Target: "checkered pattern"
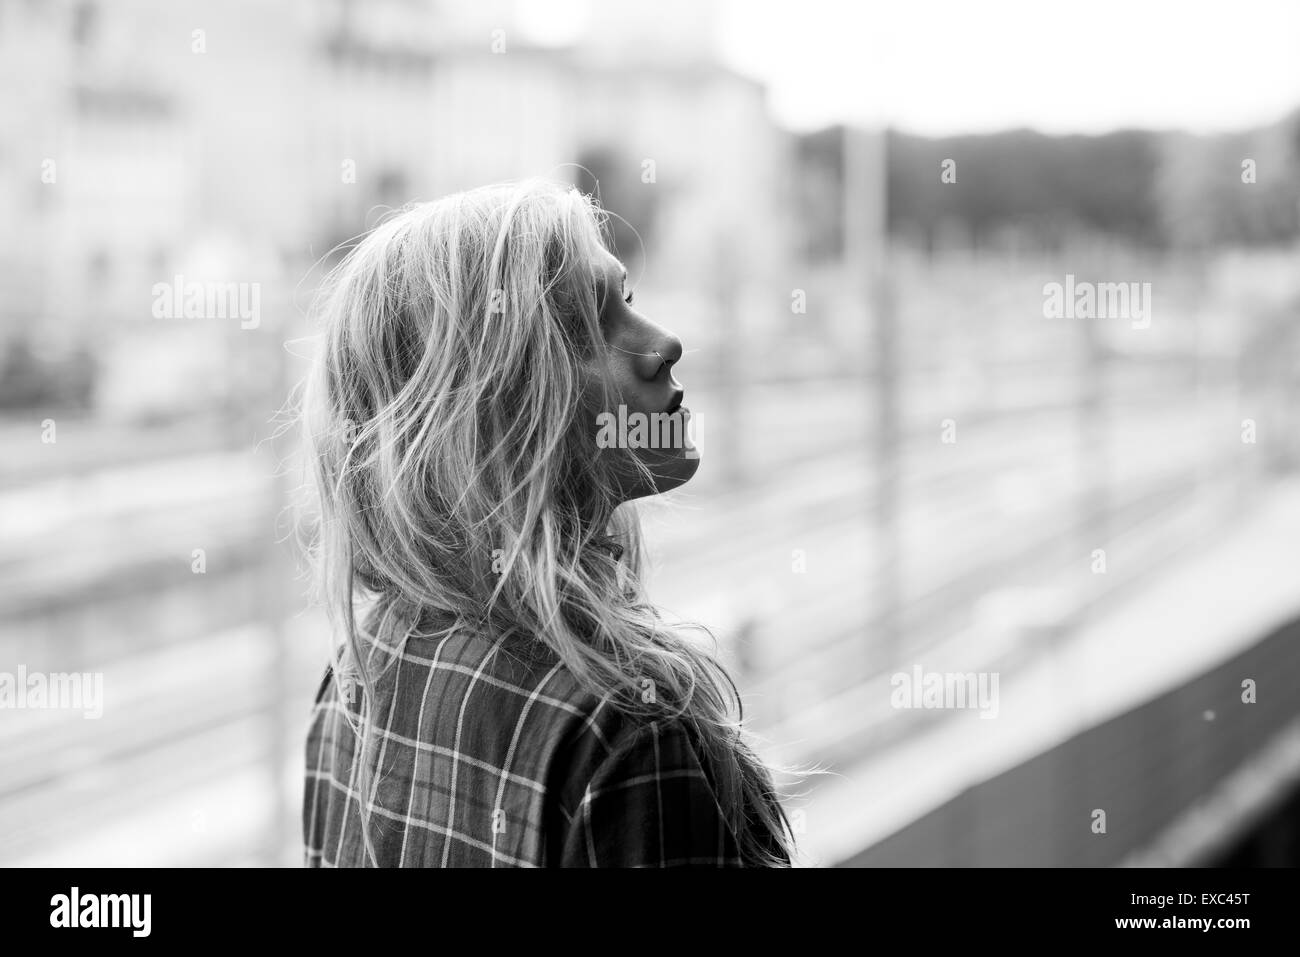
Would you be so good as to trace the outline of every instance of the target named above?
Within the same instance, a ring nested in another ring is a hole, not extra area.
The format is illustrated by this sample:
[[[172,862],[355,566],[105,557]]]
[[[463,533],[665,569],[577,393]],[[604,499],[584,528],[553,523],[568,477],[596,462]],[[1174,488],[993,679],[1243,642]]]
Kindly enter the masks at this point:
[[[687,726],[677,721],[635,722],[580,687],[565,667],[536,641],[529,648],[459,633],[435,638],[412,636],[377,688],[374,746],[381,775],[371,775],[369,801],[372,843],[380,866],[560,866],[599,867],[742,866],[736,837],[724,819],[711,782]],[[342,697],[328,670],[313,705],[308,740],[303,820],[307,866],[367,866],[360,829],[357,742],[344,713],[359,717],[359,687]]]

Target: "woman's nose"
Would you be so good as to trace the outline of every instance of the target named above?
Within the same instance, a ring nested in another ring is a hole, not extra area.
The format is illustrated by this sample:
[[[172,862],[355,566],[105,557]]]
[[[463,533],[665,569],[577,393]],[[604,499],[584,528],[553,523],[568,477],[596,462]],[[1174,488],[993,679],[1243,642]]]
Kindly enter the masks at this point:
[[[680,339],[672,333],[668,333],[664,345],[658,350],[663,360],[666,364],[671,365],[680,359],[683,353],[683,345]]]
[[[663,368],[670,367],[682,357],[683,347],[681,340],[676,336],[670,333],[665,333],[663,337],[656,343],[648,358],[645,368],[646,378],[655,379]]]

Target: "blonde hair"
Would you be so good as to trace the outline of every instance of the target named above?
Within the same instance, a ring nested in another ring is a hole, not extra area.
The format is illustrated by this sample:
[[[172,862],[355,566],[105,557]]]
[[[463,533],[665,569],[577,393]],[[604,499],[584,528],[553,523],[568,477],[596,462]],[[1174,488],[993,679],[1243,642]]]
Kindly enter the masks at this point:
[[[534,181],[479,188],[403,209],[368,233],[330,274],[323,288],[323,345],[304,390],[304,413],[317,516],[311,544],[318,592],[339,634],[335,680],[356,679],[362,687],[361,755],[363,836],[370,859],[375,860],[365,819],[371,724],[366,709],[393,648],[436,612],[469,629],[526,635],[552,649],[582,686],[631,716],[683,718],[695,733],[715,774],[719,800],[748,864],[782,864],[770,842],[793,854],[793,838],[767,768],[750,745],[739,695],[722,665],[696,639],[703,626],[671,624],[646,600],[639,577],[644,560],[638,513],[620,500],[615,456],[595,454],[594,416],[609,405],[608,387],[593,389],[591,366],[603,353],[594,257],[605,244],[607,216],[590,197],[564,185]],[[641,700],[647,677],[656,689],[653,702]]]

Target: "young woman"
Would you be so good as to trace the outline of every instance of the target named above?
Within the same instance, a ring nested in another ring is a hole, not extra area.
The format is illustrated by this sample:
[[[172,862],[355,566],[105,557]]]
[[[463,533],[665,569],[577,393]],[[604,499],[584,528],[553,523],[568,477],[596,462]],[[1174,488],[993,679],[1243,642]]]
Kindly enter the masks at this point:
[[[679,427],[688,415],[674,371],[683,344],[636,308],[623,266],[606,248],[603,213],[572,187],[535,183],[486,187],[406,209],[371,231],[326,282],[323,345],[307,387],[304,407],[319,520],[312,536],[319,589],[338,634],[335,659],[320,685],[309,729],[303,818],[306,862],[311,866],[790,866],[794,842],[771,778],[742,731],[737,690],[697,637],[703,628],[672,625],[646,600],[638,577],[643,553],[632,500],[678,487],[693,477],[700,459],[687,438],[655,449],[608,441],[610,424],[645,417]]]

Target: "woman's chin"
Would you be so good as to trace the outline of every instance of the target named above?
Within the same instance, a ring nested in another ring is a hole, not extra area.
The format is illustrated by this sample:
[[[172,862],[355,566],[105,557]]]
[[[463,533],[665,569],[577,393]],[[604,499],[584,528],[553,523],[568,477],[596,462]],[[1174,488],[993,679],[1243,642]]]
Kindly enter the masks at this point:
[[[650,464],[651,470],[655,478],[655,493],[661,493],[671,491],[684,485],[694,477],[700,466],[700,456],[697,449],[689,452],[680,451],[660,464]]]
[[[701,459],[697,449],[666,452],[646,450],[639,453],[639,459],[649,472],[649,477],[639,469],[630,468],[626,471],[622,489],[624,501],[668,492],[681,487],[691,480],[699,468]]]

